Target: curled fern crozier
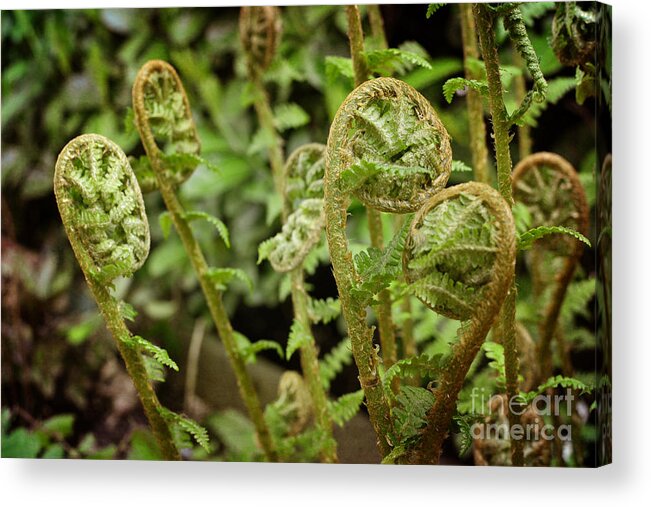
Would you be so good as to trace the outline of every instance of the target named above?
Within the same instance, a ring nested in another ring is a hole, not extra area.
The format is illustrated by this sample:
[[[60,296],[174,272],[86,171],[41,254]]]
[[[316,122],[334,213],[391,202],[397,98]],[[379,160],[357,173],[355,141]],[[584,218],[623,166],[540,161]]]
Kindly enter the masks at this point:
[[[75,255],[85,257],[91,261],[90,272],[108,281],[118,276],[130,276],[143,265],[148,255],[150,244],[150,232],[142,196],[136,178],[124,153],[117,145],[105,137],[94,134],[85,134],[70,141],[62,150],[57,160],[54,181],[54,189],[59,209],[67,233],[73,243],[81,246],[81,251],[75,247]]]
[[[313,143],[302,146],[294,151],[287,161],[284,168],[287,209],[290,213],[280,233],[260,245],[260,259],[268,258],[274,269],[279,272],[289,272],[299,266],[320,240],[325,221],[323,205],[323,187],[325,145]]]
[[[499,193],[489,185],[471,182],[448,188],[431,198],[414,217],[403,253],[403,265],[407,279],[417,297],[437,312],[452,318],[465,321],[459,329],[458,339],[446,361],[434,393],[435,401],[427,416],[428,422],[416,447],[410,454],[408,461],[414,463],[437,463],[465,377],[487,334],[497,317],[514,278],[516,243],[515,227],[509,205]]]
[[[582,66],[594,62],[597,43],[596,37],[597,31],[597,12],[593,4],[581,2],[557,2],[556,12],[553,18],[551,44],[557,58],[564,66]]]
[[[169,63],[159,60],[153,60],[146,63],[139,71],[132,91],[136,125],[145,146],[156,147],[155,153],[148,153],[149,157],[155,156],[165,160],[164,167],[164,177],[174,186],[178,186],[191,176],[199,164],[201,145],[184,87],[175,69]],[[148,192],[158,187],[152,168],[156,169],[156,164],[140,164],[137,175],[143,191]]]
[[[423,96],[408,84],[392,78],[378,78],[364,83],[354,90],[340,107],[331,127],[329,139],[335,142],[328,154],[333,159],[329,162],[337,178],[346,170],[372,170],[372,174],[352,191],[366,206],[385,212],[404,213],[415,211],[430,197],[443,188],[447,182],[451,170],[452,160],[449,135],[432,106]]]
[[[240,39],[246,55],[249,72],[253,75],[261,75],[270,65],[277,51],[282,31],[282,26],[279,8],[275,6],[243,6],[240,10],[239,27]]]

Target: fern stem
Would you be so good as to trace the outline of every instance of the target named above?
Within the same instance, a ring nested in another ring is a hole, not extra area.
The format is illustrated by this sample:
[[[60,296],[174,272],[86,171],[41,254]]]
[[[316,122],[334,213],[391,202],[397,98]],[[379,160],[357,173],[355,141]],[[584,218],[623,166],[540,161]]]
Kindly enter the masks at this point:
[[[521,160],[528,156],[532,153],[533,143],[531,133],[531,128],[528,124],[524,123],[518,127],[518,140],[519,160]],[[515,93],[516,99],[518,103],[522,103],[524,101],[526,94],[526,86],[524,74],[519,74],[514,77]],[[514,64],[518,67],[524,70],[524,62],[519,52],[515,51],[513,53]]]
[[[385,50],[388,46],[388,44],[384,27],[384,24],[380,6],[376,4],[368,4],[366,6],[371,29],[371,34],[378,42],[380,48]]]
[[[348,35],[350,44],[351,54],[355,79],[355,86],[359,86],[367,80],[369,76],[369,71],[364,51],[364,43],[361,19],[359,9],[357,5],[348,5],[346,8],[348,23]]]
[[[86,276],[86,280],[110,331],[113,336],[118,349],[125,363],[128,372],[133,382],[156,440],[165,460],[181,460],[180,454],[174,443],[168,423],[161,414],[161,405],[149,380],[143,359],[138,350],[124,343],[123,338],[131,335],[122,317],[116,300],[109,292],[106,287],[95,282],[92,277]]]
[[[208,266],[200,246],[196,239],[188,222],[184,217],[185,211],[177,196],[173,186],[165,175],[165,164],[148,123],[144,100],[144,86],[150,72],[158,66],[164,65],[162,62],[151,62],[143,67],[139,73],[133,86],[133,101],[136,125],[146,152],[155,174],[159,189],[176,230],[179,235],[196,274],[205,297],[210,312],[236,377],[240,393],[256,430],[260,443],[266,456],[269,461],[277,461],[278,456],[273,446],[268,428],[264,419],[262,408],[251,378],[246,368],[244,360],[240,353],[235,340],[231,323],[222,301],[222,295],[208,278]],[[167,69],[178,80],[176,73],[171,66]],[[179,88],[183,89],[179,79]]]
[[[332,432],[333,423],[328,406],[327,396],[322,383],[318,358],[318,352],[311,329],[311,324],[308,312],[308,297],[304,283],[303,264],[291,272],[292,288],[291,292],[295,318],[311,336],[310,340],[300,348],[300,355],[301,367],[311,396],[315,414],[316,424],[325,434],[325,442],[321,452],[322,461],[326,463],[338,463],[336,444]]]
[[[469,89],[466,96],[469,126],[470,142],[475,180],[481,182],[490,184],[490,178],[488,162],[488,151],[486,145],[486,130],[484,121],[482,97],[477,90]],[[470,64],[471,59],[479,60],[479,50],[477,44],[477,34],[471,4],[459,4],[464,58],[464,70],[466,79],[478,79]]]
[[[378,295],[379,303],[377,307],[377,316],[383,363],[387,369],[397,361],[397,351],[394,326],[391,315],[391,298],[388,289],[384,289]],[[368,80],[369,72],[364,54],[363,32],[359,10],[356,5],[346,6],[348,17],[348,31],[351,55],[355,76],[355,83],[357,87]],[[373,247],[380,249],[384,247],[381,212],[370,207],[366,207],[370,239]],[[392,385],[395,390],[399,389],[399,380],[397,377]]]
[[[497,169],[498,187],[500,192],[511,208],[513,205],[510,144],[509,121],[503,98],[503,92],[500,75],[498,50],[494,35],[495,15],[488,6],[476,3],[473,7],[483,59],[486,67],[491,115],[493,124]],[[506,303],[500,312],[498,329],[503,331],[501,338],[505,353],[507,397],[511,400],[515,399],[518,394],[518,355],[515,334],[515,301],[517,292],[514,279]],[[510,440],[511,446],[511,458],[513,466],[520,466],[524,464],[522,440]],[[508,413],[509,425],[519,424],[520,417],[510,409]]]

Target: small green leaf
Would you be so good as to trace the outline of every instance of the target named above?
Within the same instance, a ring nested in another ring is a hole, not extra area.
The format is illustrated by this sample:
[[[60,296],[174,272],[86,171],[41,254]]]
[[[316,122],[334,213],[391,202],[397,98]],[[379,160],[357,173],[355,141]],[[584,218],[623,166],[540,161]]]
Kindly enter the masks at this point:
[[[141,353],[146,354],[162,365],[166,366],[176,371],[179,371],[177,364],[172,360],[164,349],[155,345],[141,336],[135,335],[122,337],[122,341],[126,344],[131,347],[137,348]]]
[[[529,230],[524,233],[519,235],[518,240],[518,250],[526,250],[530,249],[535,241],[551,234],[565,234],[575,238],[581,241],[590,247],[591,247],[590,241],[583,235],[579,232],[573,229],[561,226],[540,226]]]
[[[310,118],[307,112],[297,104],[292,103],[291,103],[277,105],[274,110],[274,122],[278,131],[283,132],[287,130],[301,127],[309,123]]]
[[[311,333],[302,323],[295,319],[290,330],[290,334],[288,340],[286,354],[286,359],[290,360],[294,352],[313,340]]]
[[[472,168],[466,164],[462,161],[458,160],[453,160],[451,170],[454,172],[472,172]]]
[[[333,422],[334,422],[341,427],[343,426],[358,413],[364,398],[364,392],[360,388],[360,390],[340,396],[337,400],[328,402],[329,409]]]
[[[172,220],[171,215],[167,210],[159,215],[159,222],[163,235],[164,239],[168,238],[171,231],[172,225]]]
[[[215,285],[216,289],[220,291],[225,291],[229,283],[236,278],[243,282],[251,292],[253,289],[253,283],[249,276],[241,269],[233,268],[210,268],[206,274],[206,278]]]
[[[428,5],[428,7],[426,15],[426,19],[428,19],[442,7],[446,5],[447,4],[441,3],[433,3]]]
[[[447,80],[443,86],[443,91],[446,102],[451,103],[456,92],[468,88],[475,90],[485,96],[488,94],[488,86],[485,81],[481,81],[459,77],[455,77]]]
[[[230,241],[229,232],[227,227],[220,219],[209,214],[204,212],[196,211],[188,211],[183,214],[183,218],[189,222],[197,220],[204,220],[213,225],[217,230],[219,234],[227,248],[230,248]]]

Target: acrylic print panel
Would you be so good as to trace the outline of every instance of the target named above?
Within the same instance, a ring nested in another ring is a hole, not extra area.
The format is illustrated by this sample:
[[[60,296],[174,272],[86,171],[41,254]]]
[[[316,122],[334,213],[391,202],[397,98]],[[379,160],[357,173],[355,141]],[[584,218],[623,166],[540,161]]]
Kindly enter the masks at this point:
[[[2,458],[48,458],[596,467],[610,462],[611,310],[611,10],[597,2],[464,4],[4,11],[2,17],[2,289]]]

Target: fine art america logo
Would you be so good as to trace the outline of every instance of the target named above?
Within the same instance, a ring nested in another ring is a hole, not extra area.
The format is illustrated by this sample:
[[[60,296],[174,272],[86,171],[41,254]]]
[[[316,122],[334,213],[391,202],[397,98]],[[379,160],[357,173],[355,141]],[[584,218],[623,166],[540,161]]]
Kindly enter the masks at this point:
[[[568,424],[553,425],[544,421],[547,416],[556,419],[563,415],[571,417],[574,409],[575,397],[569,388],[564,394],[540,394],[528,403],[523,396],[517,395],[510,398],[502,394],[489,395],[484,388],[473,388],[471,395],[471,413],[480,416],[485,416],[484,420],[476,422],[471,426],[471,432],[473,439],[507,439],[533,441],[543,440],[550,441],[556,438],[563,442],[570,442],[572,438],[572,426]],[[509,412],[518,416],[520,423],[509,425],[508,416]]]

